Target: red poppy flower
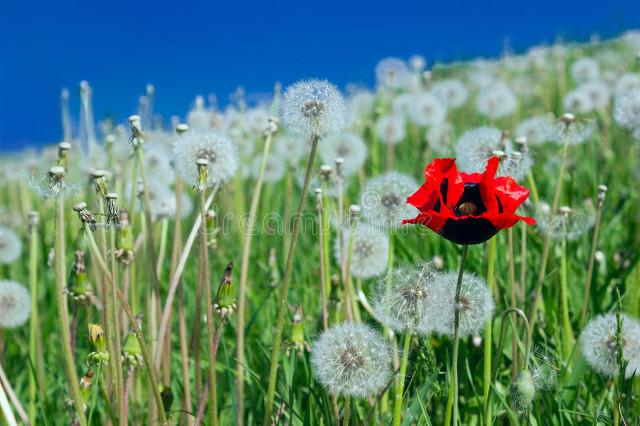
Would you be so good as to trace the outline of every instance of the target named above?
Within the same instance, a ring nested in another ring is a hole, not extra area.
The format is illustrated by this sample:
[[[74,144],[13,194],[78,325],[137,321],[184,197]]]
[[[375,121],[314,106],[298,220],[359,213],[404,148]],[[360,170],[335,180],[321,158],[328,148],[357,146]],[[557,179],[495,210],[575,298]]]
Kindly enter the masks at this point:
[[[452,242],[465,245],[481,243],[491,238],[500,230],[509,228],[521,220],[530,225],[536,224],[533,218],[515,215],[517,208],[528,198],[529,190],[517,184],[512,177],[495,177],[499,162],[498,157],[492,157],[488,161],[485,173],[459,173],[454,158],[435,159],[425,169],[424,174],[427,181],[406,201],[420,210],[419,216],[402,222],[425,225]]]

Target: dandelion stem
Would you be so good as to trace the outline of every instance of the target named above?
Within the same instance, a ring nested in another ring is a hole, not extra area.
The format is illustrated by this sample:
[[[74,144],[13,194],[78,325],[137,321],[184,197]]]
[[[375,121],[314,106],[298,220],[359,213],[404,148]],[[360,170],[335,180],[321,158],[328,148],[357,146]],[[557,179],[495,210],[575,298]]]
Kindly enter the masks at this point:
[[[490,317],[486,322],[485,327],[484,351],[483,380],[483,388],[484,410],[485,415],[484,420],[484,425],[491,425],[492,411],[489,401],[489,396],[491,385],[492,355],[492,339],[493,335],[492,320]],[[495,274],[496,242],[497,238],[492,238],[489,242],[489,247],[487,275],[487,283],[492,294],[495,290]]]
[[[69,388],[75,407],[78,420],[82,426],[86,426],[87,424],[83,406],[83,402],[80,390],[77,376],[77,372],[71,348],[71,343],[69,325],[68,310],[65,296],[66,284],[65,258],[64,197],[59,193],[55,200],[55,235],[54,248],[55,252],[56,302],[60,324],[63,355]]]
[[[574,337],[571,325],[568,301],[568,282],[567,259],[567,240],[566,233],[564,230],[561,247],[561,273],[560,280],[561,284],[560,288],[561,294],[562,321],[563,331],[562,335],[563,347],[563,354],[564,358],[567,363],[567,367],[566,372],[569,373],[570,357],[573,350],[574,342]]]
[[[169,289],[162,314],[158,334],[158,341],[163,341],[166,337],[173,300],[175,296],[177,288],[181,281],[181,277],[191,250],[200,227],[202,217],[198,214],[185,244],[174,274],[169,285]],[[161,359],[162,345],[158,345],[156,349],[154,360],[156,368],[159,368]],[[206,201],[206,208],[209,208],[220,186],[216,185],[209,196]]]
[[[513,228],[508,228],[508,244],[509,256],[508,263],[511,305],[512,310],[517,308],[516,286],[515,275],[515,268]],[[515,378],[518,372],[518,335],[514,326],[511,341],[512,363],[511,370],[513,379]],[[512,321],[516,321],[516,316],[515,313],[512,317]]]
[[[311,139],[311,148],[306,168],[304,182],[298,207],[294,217],[294,223],[292,235],[285,266],[285,273],[279,294],[278,309],[278,314],[276,322],[276,329],[272,351],[264,419],[263,424],[266,426],[270,425],[273,405],[275,396],[275,392],[279,362],[280,349],[282,338],[288,292],[293,270],[293,260],[297,244],[298,237],[300,230],[301,215],[305,204],[314,161],[318,144],[320,139],[316,134]]]
[[[458,370],[459,340],[460,312],[458,308],[460,301],[460,295],[465,262],[468,250],[468,245],[463,245],[456,287],[454,306],[455,311],[454,316],[454,335],[452,361],[452,380],[450,386],[449,397],[447,403],[446,416],[445,425],[458,425]]]
[[[549,231],[545,236],[539,270],[534,293],[534,298],[530,316],[530,322],[532,329],[535,328],[537,316],[538,307],[541,301],[542,291],[542,287],[546,273],[547,262],[551,246],[551,234]],[[551,208],[551,213],[556,212],[558,205],[562,188],[562,184],[565,172],[569,145],[569,139],[565,137],[562,153],[560,167],[557,178],[553,201]]]
[[[32,211],[29,232],[29,283],[31,299],[31,311],[29,341],[29,353],[30,359],[34,368],[34,373],[28,375],[29,379],[29,419],[31,424],[36,424],[36,397],[39,387],[40,391],[40,400],[44,402],[44,368],[38,355],[39,337],[38,331],[39,327],[38,294],[38,227],[36,213]]]
[[[322,316],[323,330],[328,329],[328,309],[327,302],[328,296],[327,292],[330,287],[329,274],[329,269],[327,260],[328,254],[325,250],[325,239],[327,239],[327,235],[328,229],[325,228],[325,216],[322,191],[317,196],[317,203],[319,234],[320,262],[321,288],[322,310]]]
[[[131,324],[137,340],[140,345],[144,363],[147,370],[147,377],[158,411],[160,425],[164,426],[168,424],[161,397],[155,369],[153,365],[151,355],[141,330],[130,307],[121,291],[114,286],[116,294],[121,306],[128,318]],[[110,272],[104,260],[100,254],[91,230],[85,224],[85,234],[89,243],[90,250],[96,259],[103,272],[106,281],[113,286],[113,280]]]
[[[592,240],[586,280],[583,291],[583,299],[580,323],[581,329],[584,325],[587,318],[589,305],[591,286],[593,278],[593,273],[595,261],[595,255],[597,247],[602,213],[601,205],[598,203],[595,220],[593,237]]]
[[[405,334],[402,357],[399,374],[396,383],[396,389],[394,403],[394,415],[393,426],[400,426],[402,416],[402,412],[404,385],[406,378],[406,374],[410,349],[411,345],[411,341],[413,334],[411,329],[408,329]]]
[[[273,132],[269,131],[265,135],[265,140],[259,172],[254,188],[249,214],[246,223],[245,235],[243,242],[242,260],[240,277],[238,301],[236,335],[236,398],[237,408],[236,417],[238,426],[243,426],[244,408],[244,347],[245,327],[244,323],[245,319],[245,306],[251,246],[254,232],[257,212],[260,201],[261,192],[263,184],[265,172],[271,147]]]

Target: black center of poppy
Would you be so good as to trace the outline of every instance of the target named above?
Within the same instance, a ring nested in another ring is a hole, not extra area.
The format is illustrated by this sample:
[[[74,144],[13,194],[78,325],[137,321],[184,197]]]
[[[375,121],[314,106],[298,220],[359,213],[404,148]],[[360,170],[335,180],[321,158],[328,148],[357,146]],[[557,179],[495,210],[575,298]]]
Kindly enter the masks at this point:
[[[486,218],[472,217],[481,215],[488,211],[482,197],[479,183],[465,183],[463,192],[453,209],[454,216],[463,218],[456,220],[450,219],[446,221],[440,232],[443,237],[458,244],[476,244],[481,243],[492,237],[498,231],[489,219]],[[440,192],[443,202],[447,204],[448,179],[444,179],[440,186]],[[498,204],[498,212],[503,213],[503,207],[497,195],[496,200]],[[435,204],[433,209],[439,213],[441,204],[439,199]]]

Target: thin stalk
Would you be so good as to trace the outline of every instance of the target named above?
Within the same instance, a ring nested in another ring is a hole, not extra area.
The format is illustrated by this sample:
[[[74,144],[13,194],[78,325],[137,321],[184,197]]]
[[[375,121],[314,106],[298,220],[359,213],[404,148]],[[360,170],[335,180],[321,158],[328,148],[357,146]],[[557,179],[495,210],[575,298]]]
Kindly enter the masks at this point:
[[[134,368],[129,368],[127,374],[124,390],[124,408],[125,424],[128,424],[129,414],[129,397],[133,383],[134,375]]]
[[[31,424],[36,424],[36,396],[40,388],[40,400],[44,402],[44,369],[38,356],[39,335],[38,334],[39,322],[38,299],[38,228],[37,223],[32,222],[30,228],[29,247],[29,283],[31,299],[31,311],[29,341],[29,353],[30,359],[34,368],[34,374],[29,374],[29,419]]]
[[[159,424],[164,426],[168,424],[161,396],[156,375],[156,371],[153,365],[151,355],[141,330],[130,307],[121,291],[113,285],[116,290],[116,295],[133,328],[134,334],[140,346],[147,374],[148,381],[158,410]],[[100,254],[91,230],[85,226],[85,234],[89,243],[90,250],[96,259],[105,276],[106,282],[112,285],[113,281],[111,274],[104,260]]]
[[[113,360],[115,368],[116,380],[115,384],[116,388],[116,395],[118,407],[119,425],[126,426],[124,395],[124,378],[122,368],[121,345],[120,313],[117,307],[117,302],[116,289],[119,289],[117,280],[118,274],[118,266],[115,254],[116,250],[116,233],[115,226],[112,226],[109,233],[110,241],[109,245],[110,249],[111,275],[112,279],[110,295],[112,310],[110,318],[110,327],[112,335],[107,337],[113,339],[113,344],[114,356]]]
[[[215,398],[215,388],[211,386],[210,378],[208,378],[204,389],[198,404],[198,408],[195,423],[196,426],[200,425],[204,416],[204,411],[206,406],[206,402],[211,393]],[[222,334],[224,327],[224,323],[222,323],[216,331],[215,336],[212,342],[212,346],[214,359],[214,364],[217,357],[217,353]]]
[[[344,406],[344,415],[342,421],[342,425],[344,426],[348,426],[350,421],[351,409],[350,404],[351,406],[351,398],[349,397],[345,397]]]
[[[237,406],[236,417],[237,426],[243,426],[244,408],[244,363],[245,311],[245,307],[251,247],[257,217],[257,211],[260,201],[261,192],[264,180],[264,176],[268,161],[268,157],[270,152],[273,132],[268,132],[266,135],[260,167],[258,176],[253,189],[253,195],[246,224],[245,236],[243,242],[242,260],[240,277],[237,315],[236,338],[236,402]]]
[[[278,307],[278,314],[276,322],[276,331],[272,350],[266,401],[264,421],[263,422],[265,426],[270,425],[275,392],[279,362],[280,348],[281,346],[288,292],[293,270],[293,260],[296,250],[298,237],[300,230],[301,215],[305,204],[314,161],[319,140],[319,136],[313,136],[311,142],[311,149],[306,168],[304,182],[298,207],[294,217],[294,225],[285,266],[285,273],[282,284],[280,289]]]
[[[561,294],[562,323],[563,329],[562,337],[563,347],[563,354],[564,358],[567,363],[567,374],[569,370],[570,357],[573,350],[574,342],[575,341],[571,325],[568,301],[568,287],[567,254],[567,241],[566,234],[564,231],[563,234],[561,249],[561,274],[560,278],[561,284],[560,288]]]
[[[588,312],[592,280],[595,261],[595,255],[597,247],[602,211],[599,203],[598,205],[595,220],[594,229],[588,266],[585,285],[583,291],[583,299],[580,323],[580,327],[582,328],[586,322]]]
[[[325,212],[324,214],[323,196],[320,192],[317,197],[317,203],[319,234],[320,262],[321,288],[322,312],[323,331],[328,329],[328,307],[327,302],[328,296],[327,291],[330,286],[329,276],[330,272],[327,263],[328,254],[325,250],[325,239],[327,238],[326,234],[328,231],[324,226],[324,220]]]
[[[29,425],[29,421],[28,416],[9,381],[0,362],[0,388],[4,388],[9,399],[12,402],[19,417],[25,425]]]
[[[532,329],[535,328],[537,317],[538,306],[541,301],[541,297],[542,287],[546,273],[546,267],[551,245],[551,234],[549,231],[545,236],[540,266],[534,292],[534,299],[530,315],[530,322]],[[560,167],[557,178],[553,201],[551,208],[551,212],[554,213],[557,211],[559,201],[566,167],[566,162],[568,154],[568,138],[565,138],[561,159]]]
[[[18,424],[14,415],[7,397],[5,392],[2,386],[0,386],[0,411],[3,415],[3,417],[7,422],[9,426],[17,426]]]
[[[513,228],[508,228],[508,250],[509,252],[508,263],[511,305],[512,310],[517,308],[516,286],[515,275],[515,262],[514,255],[515,251],[514,249]],[[515,378],[518,372],[518,358],[517,354],[518,348],[518,336],[514,327],[511,341],[512,361],[511,370],[512,374],[512,378]],[[516,321],[516,313],[512,317],[512,321]]]
[[[163,341],[166,337],[173,302],[177,288],[181,281],[181,277],[191,250],[200,227],[202,218],[199,214],[195,220],[177,265],[176,270],[169,284],[169,289],[162,313],[158,335],[158,341]],[[154,361],[156,368],[159,368],[161,359],[162,349],[162,345],[158,345],[157,349],[154,355]],[[209,209],[220,185],[216,185],[206,201],[206,208]]]
[[[526,292],[526,277],[527,265],[526,261],[527,255],[527,225],[525,222],[521,222],[521,233],[520,256],[520,279],[519,283],[521,292],[519,296],[520,296],[521,301],[523,296]]]
[[[211,292],[211,284],[209,274],[209,266],[206,216],[207,212],[206,208],[206,199],[204,191],[200,191],[200,213],[202,217],[202,221],[200,229],[200,258],[199,285],[205,293],[204,296],[206,316],[208,358],[209,362],[208,371],[208,379],[211,385],[211,390],[209,400],[210,407],[209,412],[211,425],[216,426],[218,421],[216,394],[216,361],[214,345],[215,334],[213,308]],[[199,340],[195,340],[195,346],[196,354],[199,350]],[[196,316],[196,326],[197,328],[201,318]]]
[[[55,200],[55,235],[54,248],[55,252],[56,302],[61,331],[61,341],[66,374],[70,392],[76,411],[77,416],[81,426],[87,426],[83,403],[78,380],[76,367],[71,348],[71,344],[67,303],[65,295],[66,286],[66,264],[64,231],[65,233],[64,212],[64,197],[60,193]]]
[[[493,333],[492,320],[490,317],[486,322],[485,327],[484,352],[483,375],[483,383],[484,419],[484,424],[488,425],[492,424],[492,408],[489,402],[489,395],[491,387],[492,355],[492,341]],[[489,242],[488,266],[487,271],[487,284],[492,294],[495,290],[495,269],[496,247],[497,238],[492,238]]]
[[[179,329],[180,347],[184,392],[184,399],[183,408],[186,412],[190,412],[192,408],[191,393],[191,383],[189,371],[189,358],[186,325],[184,304],[182,290],[180,290],[178,313]],[[186,415],[184,417],[187,425],[191,425],[191,417]]]
[[[353,226],[349,226],[349,231],[347,247],[347,253],[346,253],[342,279],[343,279],[344,295],[345,314],[347,321],[353,321],[354,317],[354,303],[352,295],[350,270],[351,268],[351,260],[353,248]]]
[[[160,240],[159,253],[157,262],[156,267],[156,274],[161,282],[162,280],[162,269],[166,253],[167,240],[168,234],[168,224],[169,220],[167,216],[161,219],[161,231]]]
[[[454,335],[452,361],[452,378],[446,412],[445,419],[445,425],[457,425],[459,416],[458,409],[458,392],[459,394],[458,371],[459,340],[460,311],[458,308],[459,304],[462,280],[464,272],[464,266],[468,250],[468,245],[463,245],[458,276],[456,284],[456,289],[454,303]]]
[[[393,229],[391,226],[388,231],[389,244],[388,249],[387,271],[386,282],[387,290],[390,290],[392,285],[392,277],[394,258],[394,248]],[[394,369],[399,368],[399,362],[397,352],[397,342],[394,334],[392,330],[385,326],[383,328],[384,335],[387,336],[394,350],[393,355],[393,361]],[[385,390],[381,397],[381,412],[386,413],[389,409],[389,394],[388,390]]]
[[[412,336],[412,330],[408,329],[405,334],[402,357],[399,374],[397,378],[394,405],[394,415],[393,426],[399,426],[401,425],[404,385],[405,381]]]

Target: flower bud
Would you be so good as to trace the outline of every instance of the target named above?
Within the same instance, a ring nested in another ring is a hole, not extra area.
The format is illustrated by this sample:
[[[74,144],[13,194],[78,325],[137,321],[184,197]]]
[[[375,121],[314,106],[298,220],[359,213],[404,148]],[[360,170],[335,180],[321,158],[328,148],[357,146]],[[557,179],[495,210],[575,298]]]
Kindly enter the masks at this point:
[[[535,397],[536,390],[533,378],[531,372],[527,370],[520,371],[511,385],[511,405],[517,412],[522,413],[529,409]]]
[[[236,305],[233,292],[232,281],[232,276],[233,262],[230,262],[225,269],[220,285],[217,292],[216,300],[214,304],[214,309],[220,316],[224,320],[231,316],[236,309]]]

